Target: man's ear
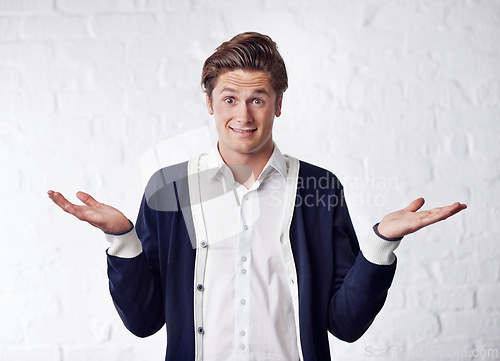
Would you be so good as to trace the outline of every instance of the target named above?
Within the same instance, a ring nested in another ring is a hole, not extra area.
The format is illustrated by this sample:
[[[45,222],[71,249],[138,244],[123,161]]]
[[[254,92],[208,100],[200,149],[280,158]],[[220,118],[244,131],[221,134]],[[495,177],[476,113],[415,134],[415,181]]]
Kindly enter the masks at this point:
[[[279,98],[276,108],[275,116],[278,117],[281,115],[281,111],[283,96],[283,94],[281,94],[281,96]]]
[[[213,111],[211,102],[210,98],[207,93],[206,96],[206,101],[207,109],[210,115],[213,115]]]

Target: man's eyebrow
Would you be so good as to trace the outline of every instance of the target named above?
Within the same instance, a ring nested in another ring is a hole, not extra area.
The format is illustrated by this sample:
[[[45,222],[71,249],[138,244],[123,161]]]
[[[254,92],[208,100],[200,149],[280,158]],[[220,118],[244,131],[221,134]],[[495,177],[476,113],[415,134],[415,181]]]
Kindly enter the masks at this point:
[[[221,95],[223,93],[237,93],[239,92],[235,89],[230,87],[225,87],[220,91]],[[254,93],[259,94],[264,94],[268,96],[270,96],[269,92],[264,88],[258,88],[254,90]]]
[[[229,87],[225,87],[219,92],[222,93],[227,92],[232,93],[236,93],[238,92],[234,89]]]
[[[259,88],[255,90],[255,93],[260,94],[264,94],[268,96],[270,96],[269,92],[264,88]]]

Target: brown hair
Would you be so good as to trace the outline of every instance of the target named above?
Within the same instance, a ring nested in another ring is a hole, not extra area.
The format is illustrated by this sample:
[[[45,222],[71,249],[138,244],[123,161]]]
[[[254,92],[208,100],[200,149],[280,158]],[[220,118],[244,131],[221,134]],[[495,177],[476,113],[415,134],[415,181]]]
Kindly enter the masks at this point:
[[[287,74],[284,62],[277,49],[277,45],[269,36],[254,32],[245,32],[235,36],[230,40],[221,44],[209,58],[205,62],[203,66],[201,85],[203,89],[211,99],[213,89],[215,88],[218,77],[227,71],[238,69],[257,70],[265,72],[269,77],[270,82],[277,95],[277,107],[279,99],[288,86]]]

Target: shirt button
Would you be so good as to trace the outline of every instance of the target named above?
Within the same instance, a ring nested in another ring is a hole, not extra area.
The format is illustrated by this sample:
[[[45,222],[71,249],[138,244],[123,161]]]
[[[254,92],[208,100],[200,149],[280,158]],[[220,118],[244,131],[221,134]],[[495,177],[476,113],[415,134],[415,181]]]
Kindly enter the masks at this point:
[[[248,200],[248,195],[246,195],[242,198],[244,198],[244,200]]]
[[[242,274],[246,274],[247,270],[246,272],[246,269],[242,269],[241,272]]]
[[[242,350],[246,349],[245,348],[245,345],[241,344],[240,344],[239,348]]]
[[[248,230],[249,227],[247,225],[243,225],[245,226],[243,227],[245,231]]]
[[[197,331],[199,335],[200,334],[203,334],[204,331],[202,327],[198,327]]]
[[[200,244],[200,245],[202,248],[206,248],[207,246],[207,242],[206,241],[202,241]]]
[[[246,262],[247,260],[248,259],[244,256],[241,258],[242,262]]]
[[[240,335],[243,336],[247,335],[246,334],[245,331],[240,331]]]
[[[240,301],[242,305],[245,305],[246,304],[246,300],[244,299],[243,299]]]
[[[203,291],[204,287],[202,284],[198,284],[197,286],[197,290],[199,291]]]

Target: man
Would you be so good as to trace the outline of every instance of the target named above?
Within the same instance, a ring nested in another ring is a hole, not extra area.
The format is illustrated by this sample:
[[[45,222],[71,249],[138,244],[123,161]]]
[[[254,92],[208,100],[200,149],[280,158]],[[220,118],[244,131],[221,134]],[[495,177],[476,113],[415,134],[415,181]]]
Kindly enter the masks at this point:
[[[135,228],[120,211],[96,201],[88,194],[79,191],[76,196],[86,205],[80,206],[70,203],[59,193],[49,191],[49,197],[65,211],[103,230],[112,244],[108,251],[108,273],[113,301],[126,327],[140,337],[149,336],[167,324],[167,360],[330,360],[327,330],[345,341],[354,342],[365,332],[383,305],[395,272],[396,260],[393,252],[403,236],[448,217],[467,207],[460,203],[417,213],[425,201],[419,198],[404,209],[385,216],[379,224],[374,226],[364,249],[360,251],[344,199],[342,186],[335,176],[326,170],[281,154],[272,137],[273,120],[281,114],[283,94],[287,87],[286,68],[275,44],[269,37],[256,33],[243,33],[222,44],[204,64],[202,78],[208,112],[214,117],[219,137],[217,148],[210,154],[204,154],[181,164],[159,170],[151,179],[146,189]]]

